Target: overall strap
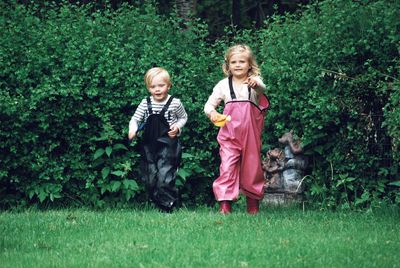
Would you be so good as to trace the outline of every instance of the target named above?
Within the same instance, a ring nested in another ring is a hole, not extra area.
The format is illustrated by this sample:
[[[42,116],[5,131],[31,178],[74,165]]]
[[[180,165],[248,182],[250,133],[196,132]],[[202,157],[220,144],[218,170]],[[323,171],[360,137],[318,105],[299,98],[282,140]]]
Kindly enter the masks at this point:
[[[167,110],[174,97],[172,96],[171,96],[160,112],[160,114],[164,114]],[[148,111],[149,115],[153,114],[152,105],[150,97],[148,97],[146,98],[147,102]]]
[[[147,97],[146,100],[147,100],[147,104],[149,115],[152,114],[153,114],[151,101],[150,97]]]
[[[236,99],[236,96],[234,92],[232,80],[232,76],[229,76],[229,85],[231,98],[232,100]]]
[[[174,97],[172,96],[171,95],[167,102],[164,106],[162,110],[161,109],[160,114],[164,115],[164,114],[167,110],[172,101]]]
[[[231,98],[232,100],[236,99],[236,95],[235,95],[233,87],[232,76],[229,76],[229,85]],[[252,88],[248,87],[248,98],[250,101],[251,93],[251,89]]]

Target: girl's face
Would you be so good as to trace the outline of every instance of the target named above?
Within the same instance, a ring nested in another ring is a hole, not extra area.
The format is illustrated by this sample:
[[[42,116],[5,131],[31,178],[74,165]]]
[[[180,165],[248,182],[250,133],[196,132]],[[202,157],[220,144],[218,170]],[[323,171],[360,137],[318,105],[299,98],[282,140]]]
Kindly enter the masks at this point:
[[[169,82],[168,84],[163,77],[159,75],[156,75],[152,80],[148,89],[150,93],[153,97],[154,101],[158,102],[162,102],[166,100],[168,96],[168,92],[170,88]]]
[[[249,70],[251,69],[248,58],[248,54],[243,52],[241,53],[234,53],[230,58],[228,63],[229,65],[229,70],[233,77],[240,79],[242,79],[247,78]]]

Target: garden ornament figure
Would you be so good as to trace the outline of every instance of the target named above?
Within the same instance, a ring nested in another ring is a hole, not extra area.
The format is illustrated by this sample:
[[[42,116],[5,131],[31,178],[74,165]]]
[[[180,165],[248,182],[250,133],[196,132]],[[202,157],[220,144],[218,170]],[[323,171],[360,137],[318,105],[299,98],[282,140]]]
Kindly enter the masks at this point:
[[[274,148],[276,149],[270,150],[267,152],[267,156],[263,164],[264,175],[267,182],[266,183],[266,188],[273,189],[280,189],[283,187],[283,183],[281,173],[283,169],[284,165],[284,160],[285,156],[283,151],[278,148]]]
[[[277,148],[268,151],[266,158],[263,163],[264,174],[266,179],[266,191],[272,191],[294,193],[301,193],[304,188],[302,184],[304,172],[307,166],[307,158],[303,156],[303,150],[300,140],[294,140],[293,131],[286,133],[279,139],[279,143],[285,145],[284,150]]]

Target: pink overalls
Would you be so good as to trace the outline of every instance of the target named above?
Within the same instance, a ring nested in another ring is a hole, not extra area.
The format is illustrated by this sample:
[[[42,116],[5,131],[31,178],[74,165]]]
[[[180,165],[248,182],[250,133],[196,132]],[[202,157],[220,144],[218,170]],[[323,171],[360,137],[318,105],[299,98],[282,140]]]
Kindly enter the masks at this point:
[[[233,88],[232,81],[232,77],[229,77],[229,84],[232,101],[226,102],[223,114],[231,115],[231,121],[220,129],[217,139],[220,146],[220,156],[221,160],[220,171],[220,176],[213,182],[213,190],[217,201],[230,200],[236,200],[239,195],[239,188],[245,196],[259,200],[263,198],[264,188],[264,177],[261,162],[261,137],[264,124],[264,115],[269,106],[269,102],[267,98],[264,94],[259,94],[259,103],[258,105],[248,100],[237,100]],[[250,88],[249,90],[249,100],[250,98]]]

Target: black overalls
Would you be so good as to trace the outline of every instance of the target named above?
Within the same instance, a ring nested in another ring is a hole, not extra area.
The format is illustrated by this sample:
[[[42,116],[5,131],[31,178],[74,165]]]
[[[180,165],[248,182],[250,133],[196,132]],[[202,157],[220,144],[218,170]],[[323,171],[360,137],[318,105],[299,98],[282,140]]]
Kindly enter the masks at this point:
[[[159,113],[153,113],[150,97],[147,98],[147,103],[149,116],[146,121],[141,144],[141,166],[142,178],[152,201],[161,209],[165,211],[170,211],[176,204],[178,200],[178,190],[175,186],[176,176],[177,169],[180,163],[182,150],[178,138],[171,138],[168,136],[169,124],[164,116],[173,98],[172,95]]]

